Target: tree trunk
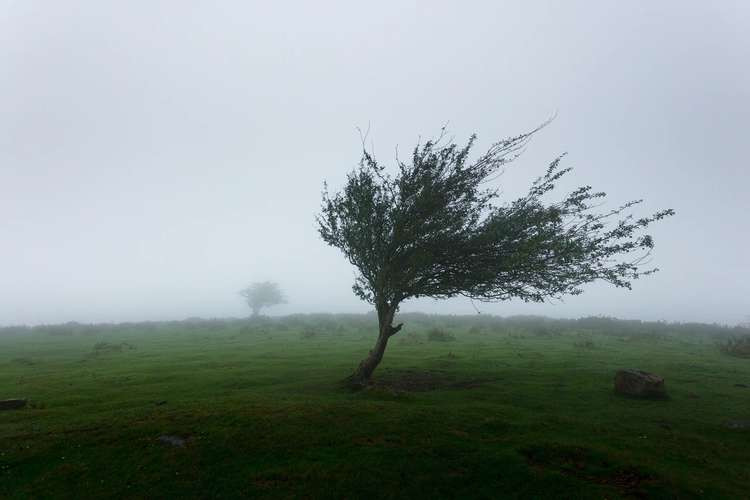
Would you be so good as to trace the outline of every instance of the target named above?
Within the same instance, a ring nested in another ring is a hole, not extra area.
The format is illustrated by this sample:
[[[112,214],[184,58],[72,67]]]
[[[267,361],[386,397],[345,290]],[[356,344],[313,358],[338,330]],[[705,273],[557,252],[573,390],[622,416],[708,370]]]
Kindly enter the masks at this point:
[[[377,307],[379,324],[379,333],[375,345],[366,358],[361,361],[355,372],[346,379],[347,384],[354,389],[364,388],[370,383],[372,375],[376,368],[382,360],[389,338],[397,333],[402,328],[403,324],[392,326],[393,319],[398,304],[382,304]]]
[[[252,318],[258,318],[261,308],[260,306],[252,306]]]

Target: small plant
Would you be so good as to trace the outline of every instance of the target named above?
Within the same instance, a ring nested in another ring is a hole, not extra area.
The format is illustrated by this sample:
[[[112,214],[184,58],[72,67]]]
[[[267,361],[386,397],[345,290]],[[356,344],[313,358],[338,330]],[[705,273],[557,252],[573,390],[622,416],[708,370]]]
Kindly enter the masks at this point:
[[[577,348],[587,349],[591,349],[595,348],[595,343],[590,339],[585,339],[574,343],[574,346]]]
[[[305,328],[300,334],[300,338],[303,339],[311,339],[317,336],[318,336],[319,333],[317,329],[309,327]]]
[[[455,336],[452,335],[438,328],[433,328],[428,332],[427,337],[428,341],[437,342],[441,342],[456,341]]]
[[[721,351],[726,354],[739,357],[750,358],[750,336],[744,336],[740,337],[730,337],[718,344]]]

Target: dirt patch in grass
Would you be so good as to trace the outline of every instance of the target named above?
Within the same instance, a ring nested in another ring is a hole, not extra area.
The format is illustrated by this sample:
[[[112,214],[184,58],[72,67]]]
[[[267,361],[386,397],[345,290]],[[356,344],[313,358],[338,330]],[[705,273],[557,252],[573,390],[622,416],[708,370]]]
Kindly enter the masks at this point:
[[[402,371],[386,371],[372,382],[371,387],[379,389],[385,389],[395,391],[420,392],[444,389],[469,389],[478,387],[494,380],[489,378],[460,378],[442,371],[432,370],[423,371],[417,370],[404,370]]]
[[[532,468],[543,471],[555,472],[592,483],[615,488],[627,497],[636,498],[650,498],[655,490],[664,490],[664,485],[657,475],[638,466],[620,464],[601,453],[583,447],[567,446],[556,444],[548,444],[528,447],[519,450]]]

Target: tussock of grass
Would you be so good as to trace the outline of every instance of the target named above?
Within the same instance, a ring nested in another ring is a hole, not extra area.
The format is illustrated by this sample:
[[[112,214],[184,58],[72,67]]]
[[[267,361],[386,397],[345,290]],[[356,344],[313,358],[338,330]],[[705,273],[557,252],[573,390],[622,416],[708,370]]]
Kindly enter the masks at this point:
[[[441,329],[437,328],[433,328],[427,332],[427,340],[431,342],[451,342],[456,340],[455,336]]]
[[[98,342],[93,346],[91,355],[99,355],[115,353],[120,353],[124,351],[133,350],[135,349],[135,346],[127,342],[114,343],[104,342]]]

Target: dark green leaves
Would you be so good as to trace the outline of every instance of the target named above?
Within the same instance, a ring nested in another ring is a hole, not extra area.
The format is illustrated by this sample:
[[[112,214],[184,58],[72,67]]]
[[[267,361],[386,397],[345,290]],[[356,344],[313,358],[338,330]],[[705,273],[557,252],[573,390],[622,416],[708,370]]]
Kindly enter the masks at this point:
[[[468,156],[476,138],[472,136],[464,147],[445,142],[445,135],[416,146],[409,164],[400,161],[394,178],[366,150],[357,169],[349,174],[343,190],[332,195],[324,188],[322,210],[317,218],[320,235],[326,243],[340,249],[358,270],[354,291],[360,298],[375,303],[397,304],[408,298],[426,296],[437,298],[462,295],[483,300],[504,300],[515,297],[530,301],[581,293],[581,285],[596,280],[604,280],[616,286],[629,287],[632,280],[656,270],[640,268],[653,245],[652,236],[640,233],[653,222],[673,214],[673,210],[665,210],[648,217],[636,219],[625,212],[641,201],[632,201],[612,210],[600,213],[594,210],[605,194],[586,186],[580,187],[555,203],[545,200],[555,189],[557,181],[572,170],[561,166],[562,156],[552,162],[544,175],[534,182],[526,195],[509,203],[497,205],[498,191],[485,188],[488,181],[500,173],[505,164],[516,158],[538,128],[532,132],[495,143],[472,163]]]

